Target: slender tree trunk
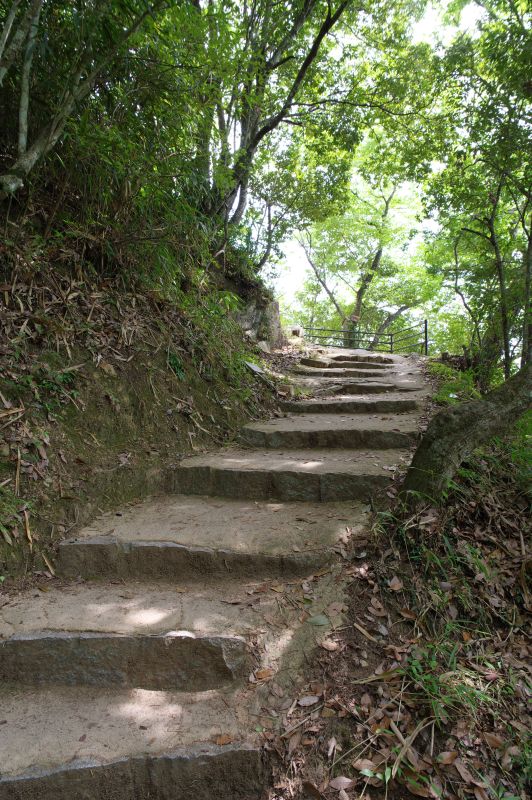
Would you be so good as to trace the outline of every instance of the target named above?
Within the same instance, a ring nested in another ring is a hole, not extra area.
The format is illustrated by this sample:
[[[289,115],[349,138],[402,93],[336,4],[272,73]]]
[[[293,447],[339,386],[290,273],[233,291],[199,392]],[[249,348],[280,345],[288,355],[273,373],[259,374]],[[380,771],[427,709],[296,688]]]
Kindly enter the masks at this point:
[[[29,30],[21,76],[21,91],[19,111],[18,152],[19,157],[23,156],[27,149],[28,131],[28,118],[31,69],[37,36],[40,16],[42,8],[42,0],[37,8]]]
[[[401,316],[403,312],[409,308],[408,304],[398,307],[398,310],[388,315],[378,328],[377,331],[368,348],[370,351],[375,350],[379,343],[379,340],[381,336],[390,326],[393,322]]]
[[[6,173],[0,174],[0,201],[22,188],[25,179],[39,161],[53,149],[62,135],[67,122],[76,105],[87,97],[92,90],[96,81],[103,70],[113,61],[120,46],[124,44],[139,28],[147,16],[151,15],[163,5],[164,0],[156,0],[153,5],[142,13],[122,35],[115,47],[108,51],[82,80],[83,73],[86,69],[86,61],[82,59],[81,65],[71,77],[70,86],[66,89],[53,117],[43,127],[31,145],[19,156]],[[35,10],[33,15],[44,0],[35,0],[31,7]],[[31,19],[26,32],[28,34]]]
[[[383,245],[379,244],[378,248],[375,252],[368,272],[363,275],[361,279],[361,283],[356,293],[354,314],[359,320],[362,316],[362,310],[364,297],[372,281],[380,268],[383,252]],[[388,197],[383,196],[384,205],[381,217],[384,223],[389,214],[391,203],[396,191],[395,186]]]
[[[249,170],[240,183],[240,189],[238,195],[238,204],[230,220],[230,225],[236,225],[240,223],[247,207],[249,178]]]
[[[461,234],[455,239],[453,247],[455,266],[455,291],[460,298],[465,309],[469,315],[473,324],[474,332],[474,339],[475,337],[480,351],[481,345],[481,337],[478,318],[467,301],[465,295],[459,286],[459,282],[460,266],[458,248],[461,236]]]
[[[340,317],[342,327],[346,324],[347,317],[334,295],[327,285],[320,273],[316,265],[313,261],[310,254],[310,242],[307,248],[302,240],[299,241],[305,252],[308,261],[319,283],[323,288]]]
[[[380,246],[373,257],[369,272],[363,275],[361,279],[361,283],[356,293],[355,304],[353,313],[356,317],[360,318],[362,314],[362,309],[364,297],[373,279],[379,268],[383,252],[382,246]]]
[[[495,259],[495,263],[499,284],[500,302],[501,324],[504,358],[504,373],[506,381],[510,376],[511,362],[508,307],[506,280],[504,263],[500,249],[497,235],[496,235],[493,218],[490,218],[488,222],[490,233],[490,241],[494,251]]]
[[[28,35],[30,28],[35,17],[42,4],[43,0],[32,0],[24,15],[20,21],[9,43],[5,45],[3,52],[0,56],[0,88],[5,77],[21,50]],[[8,24],[10,14],[4,26],[4,31]],[[6,42],[9,35],[9,29],[6,36]],[[13,18],[9,27],[10,29],[13,24]]]
[[[532,220],[531,222],[531,228],[528,234],[527,247],[524,253],[525,281],[524,315],[523,326],[521,366],[532,363],[532,320],[531,297],[532,261]]]
[[[17,11],[20,4],[20,0],[14,0],[8,13],[0,36],[0,59],[2,58],[8,38],[10,34]]]
[[[492,437],[505,434],[530,407],[530,398],[532,387],[532,365],[527,364],[520,372],[479,400],[470,401],[441,411],[432,420],[415,454],[403,485],[402,494],[411,501],[421,495],[422,499],[438,502],[456,473],[461,463],[479,446]]]

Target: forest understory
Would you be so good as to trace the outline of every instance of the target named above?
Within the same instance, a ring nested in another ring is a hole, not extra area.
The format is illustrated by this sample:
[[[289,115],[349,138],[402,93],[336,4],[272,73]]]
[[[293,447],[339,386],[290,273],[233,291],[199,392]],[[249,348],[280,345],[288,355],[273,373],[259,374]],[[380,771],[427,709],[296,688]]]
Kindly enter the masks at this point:
[[[0,461],[0,580],[36,576],[45,580],[54,574],[55,545],[75,526],[86,522],[102,511],[158,493],[171,491],[173,467],[187,454],[219,446],[239,429],[247,418],[266,415],[273,402],[271,389],[251,372],[245,361],[258,361],[253,342],[244,340],[240,326],[227,317],[222,294],[213,293],[180,308],[156,291],[123,291],[109,284],[75,278],[48,264],[45,271],[22,267],[3,277],[2,302],[0,397],[1,444]]]
[[[532,565],[528,548],[530,525],[530,458],[526,420],[516,434],[477,450],[463,466],[440,507],[424,503],[412,512],[398,498],[404,473],[397,475],[389,491],[390,509],[375,512],[366,543],[358,542],[343,552],[343,580],[348,580],[350,601],[344,609],[345,625],[325,638],[311,669],[311,679],[294,700],[290,727],[281,737],[265,733],[267,747],[280,758],[272,798],[409,798],[525,798],[530,787],[532,763],[529,724],[530,680],[530,574]],[[422,422],[423,428],[442,405],[468,396],[472,388],[464,374],[434,361],[426,366],[434,388]]]

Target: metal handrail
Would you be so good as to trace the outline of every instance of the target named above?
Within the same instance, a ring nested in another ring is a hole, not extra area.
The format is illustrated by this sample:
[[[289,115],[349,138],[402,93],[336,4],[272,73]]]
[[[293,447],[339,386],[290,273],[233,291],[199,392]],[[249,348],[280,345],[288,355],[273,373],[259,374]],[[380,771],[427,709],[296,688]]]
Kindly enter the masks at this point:
[[[306,330],[313,331],[327,332],[334,333],[344,333],[348,331],[345,329],[331,329],[317,328],[313,327],[311,328],[306,328]],[[369,331],[365,331],[360,333],[365,333],[368,335],[375,335],[376,332]],[[386,336],[391,336],[394,334],[384,332],[379,335]]]
[[[373,348],[375,352],[396,352],[397,345],[417,338],[417,342],[413,342],[407,347],[414,347],[419,346],[424,354],[428,355],[429,342],[428,335],[428,320],[425,319],[422,324],[422,329],[419,331],[419,324],[414,324],[394,333],[371,331],[360,331],[344,329],[339,330],[309,327],[303,330],[315,340],[326,340],[332,347],[350,347],[346,342],[354,343],[358,346],[361,340],[377,338],[377,346]],[[381,337],[388,338],[390,342],[382,342],[386,349],[379,349]],[[417,329],[418,332],[405,336],[401,334]],[[341,340],[341,344],[334,344],[329,340]]]

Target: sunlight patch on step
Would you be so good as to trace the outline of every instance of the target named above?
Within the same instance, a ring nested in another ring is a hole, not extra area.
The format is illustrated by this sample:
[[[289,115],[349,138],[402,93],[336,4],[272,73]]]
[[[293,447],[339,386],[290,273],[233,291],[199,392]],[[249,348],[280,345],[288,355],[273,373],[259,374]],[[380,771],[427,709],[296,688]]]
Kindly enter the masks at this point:
[[[160,622],[170,615],[166,612],[156,608],[147,608],[136,611],[132,611],[126,616],[134,625],[141,625],[150,626]]]

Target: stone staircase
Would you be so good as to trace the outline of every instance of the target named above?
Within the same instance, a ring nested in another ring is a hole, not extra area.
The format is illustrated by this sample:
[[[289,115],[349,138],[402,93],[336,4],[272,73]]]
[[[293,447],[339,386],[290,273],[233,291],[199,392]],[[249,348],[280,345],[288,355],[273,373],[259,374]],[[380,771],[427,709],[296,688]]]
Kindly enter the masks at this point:
[[[290,712],[302,666],[328,629],[311,623],[326,613],[330,627],[341,623],[342,584],[339,551],[347,537],[363,534],[368,511],[367,501],[387,486],[397,465],[409,461],[409,448],[415,440],[423,386],[416,363],[399,357],[339,350],[302,360],[296,380],[315,394],[312,399],[289,400],[282,405],[287,415],[245,426],[238,446],[185,459],[175,471],[174,495],[153,499],[104,516],[59,547],[61,585],[40,587],[7,599],[0,610],[0,800],[231,800],[260,798],[270,780],[262,733],[277,730]]]

